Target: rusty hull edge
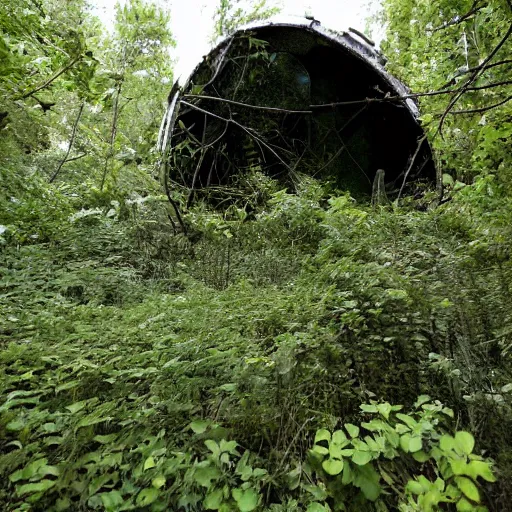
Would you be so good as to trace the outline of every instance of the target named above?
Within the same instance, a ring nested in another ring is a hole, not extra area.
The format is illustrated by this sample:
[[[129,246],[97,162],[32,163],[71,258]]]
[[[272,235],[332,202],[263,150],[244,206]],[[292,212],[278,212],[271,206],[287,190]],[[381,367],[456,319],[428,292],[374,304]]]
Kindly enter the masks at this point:
[[[318,21],[302,18],[298,21],[292,21],[275,18],[264,21],[255,22],[243,26],[231,35],[220,39],[208,54],[213,66],[212,81],[222,69],[225,57],[234,39],[240,35],[252,30],[258,30],[272,27],[299,28],[325,38],[341,47],[347,53],[361,60],[368,66],[400,96],[410,94],[410,90],[399,80],[387,72],[384,67],[385,60],[380,52],[361,38],[357,34],[346,31],[339,32],[323,27]],[[157,145],[158,150],[164,154],[169,148],[175,121],[179,112],[179,105],[178,100],[182,91],[186,90],[193,78],[200,68],[207,56],[204,56],[202,61],[198,63],[184,83],[180,85],[180,77],[174,84],[168,97],[168,108],[162,120]],[[418,126],[419,110],[416,103],[411,99],[406,99],[404,103]]]

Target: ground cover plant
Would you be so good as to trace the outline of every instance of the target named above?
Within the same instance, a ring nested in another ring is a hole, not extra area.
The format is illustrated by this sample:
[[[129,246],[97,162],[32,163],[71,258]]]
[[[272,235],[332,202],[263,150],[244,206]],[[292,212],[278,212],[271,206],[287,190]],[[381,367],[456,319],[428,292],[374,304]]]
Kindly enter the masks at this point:
[[[510,78],[509,2],[384,2],[389,31],[385,46],[390,68],[419,91],[438,90],[423,99],[424,125],[436,153],[439,183],[394,202],[361,202],[319,180],[298,175],[293,194],[256,170],[248,177],[254,192],[218,210],[199,200],[183,211],[187,234],[171,223],[173,212],[157,180],[158,156],[153,149],[170,73],[165,47],[174,44],[166,26],[167,14],[156,6],[135,0],[118,9],[115,30],[107,35],[81,2],[20,0],[0,4],[0,412],[0,510],[11,511],[307,511],[507,511],[512,504],[512,302],[510,150],[511,103],[506,101]],[[234,11],[238,3],[221,2],[220,14]],[[219,24],[231,31],[232,23],[224,16]],[[447,78],[452,89],[439,92]]]

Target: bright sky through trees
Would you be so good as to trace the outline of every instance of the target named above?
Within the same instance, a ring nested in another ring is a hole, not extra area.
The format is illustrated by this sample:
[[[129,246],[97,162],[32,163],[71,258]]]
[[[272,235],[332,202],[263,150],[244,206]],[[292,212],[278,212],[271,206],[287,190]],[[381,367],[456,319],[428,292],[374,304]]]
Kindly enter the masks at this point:
[[[159,0],[160,4],[171,11],[171,28],[177,43],[173,56],[176,60],[175,76],[187,75],[200,59],[202,55],[206,54],[210,46],[209,42],[213,29],[213,20],[215,9],[219,4],[219,0]],[[365,20],[369,13],[369,0],[269,0],[267,4],[282,6],[282,15],[295,16],[313,15],[326,27],[341,30],[351,27],[364,30]],[[92,0],[98,14],[106,25],[112,24],[116,0]]]

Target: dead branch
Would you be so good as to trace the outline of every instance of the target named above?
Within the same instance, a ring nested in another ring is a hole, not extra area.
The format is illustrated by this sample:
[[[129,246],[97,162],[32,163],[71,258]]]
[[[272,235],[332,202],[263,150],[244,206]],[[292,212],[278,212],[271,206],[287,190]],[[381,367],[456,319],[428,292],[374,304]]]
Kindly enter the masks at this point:
[[[421,148],[423,144],[427,139],[427,135],[425,133],[418,141],[417,147],[410,162],[409,166],[405,172],[403,181],[396,200],[399,200],[404,188],[408,177],[414,166],[416,160],[420,152]]]
[[[120,112],[119,108],[119,104],[123,83],[123,79],[118,82],[116,93],[116,98],[114,103],[114,107],[112,121],[109,144],[109,150],[107,155],[105,159],[105,163],[101,181],[100,186],[100,190],[103,190],[104,185],[108,171],[108,166],[109,162],[113,155],[114,145],[116,137],[118,120]]]
[[[232,118],[228,119],[201,108],[197,106],[182,100],[179,101],[185,105],[198,111],[220,120],[224,122],[233,124],[241,129],[245,132],[259,144],[257,145],[262,145],[268,149],[271,153],[275,155],[278,159],[288,170],[292,170],[289,166],[272,148],[272,147],[265,142],[254,129],[246,127]]]
[[[66,162],[70,161],[69,157],[75,138],[77,130],[78,124],[82,115],[85,104],[85,102],[82,102],[79,109],[77,116],[74,123],[71,136],[66,154],[64,158],[60,163],[58,167],[54,173],[51,177],[49,181],[51,184],[56,179],[61,170],[63,166]],[[74,158],[75,160],[78,158]]]
[[[254,105],[240,102],[223,98],[204,95],[185,94],[183,97],[185,98],[211,100],[217,101],[233,105],[257,110],[272,111],[281,113],[298,114],[302,114],[311,115],[313,112],[310,110],[291,110],[279,108]]]

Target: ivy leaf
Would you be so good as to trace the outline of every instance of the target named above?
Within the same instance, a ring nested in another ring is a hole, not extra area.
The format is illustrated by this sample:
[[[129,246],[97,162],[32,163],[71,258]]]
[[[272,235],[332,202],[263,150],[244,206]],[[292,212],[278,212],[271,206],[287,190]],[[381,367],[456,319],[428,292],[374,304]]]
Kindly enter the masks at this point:
[[[365,497],[370,501],[376,501],[381,493],[381,488],[379,483],[380,477],[371,464],[367,464],[367,465],[359,467],[354,482],[355,485],[360,488]]]
[[[65,407],[72,413],[70,414],[75,414],[81,410],[84,409],[88,402],[88,400],[85,400],[77,402]]]
[[[441,450],[447,452],[455,448],[455,441],[453,437],[447,434],[445,434],[440,438],[439,445],[441,449]]]
[[[333,433],[331,441],[332,444],[336,444],[339,448],[342,448],[348,444],[349,444],[349,442],[344,431],[340,430],[338,430]]]
[[[360,409],[364,412],[371,413],[375,413],[379,412],[376,406],[374,405],[362,404],[361,406],[360,404]]]

